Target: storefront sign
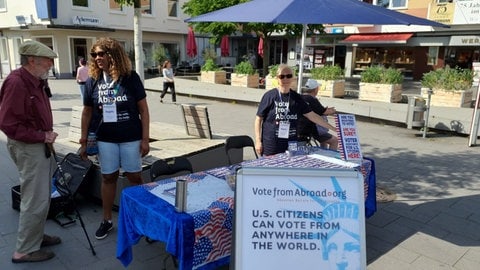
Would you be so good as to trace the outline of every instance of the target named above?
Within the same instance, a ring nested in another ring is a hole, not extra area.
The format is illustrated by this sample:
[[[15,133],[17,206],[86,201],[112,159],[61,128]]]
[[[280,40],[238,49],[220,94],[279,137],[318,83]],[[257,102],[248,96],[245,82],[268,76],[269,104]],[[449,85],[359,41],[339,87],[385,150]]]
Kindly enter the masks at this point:
[[[480,46],[480,35],[477,36],[471,35],[467,36],[452,36],[450,39],[449,46]]]
[[[442,4],[435,3],[431,3],[429,15],[428,19],[441,23],[446,24],[452,24],[454,15],[455,5],[452,3],[440,3]]]
[[[456,24],[480,24],[480,0],[455,0],[455,9],[453,23]]]
[[[235,199],[235,269],[341,269],[366,269],[365,217],[363,187],[363,177],[360,172],[347,169],[336,170],[332,169],[284,168],[244,168],[239,171]]]
[[[76,16],[72,18],[73,20],[73,24],[77,25],[94,26],[100,26],[100,19],[94,17]]]

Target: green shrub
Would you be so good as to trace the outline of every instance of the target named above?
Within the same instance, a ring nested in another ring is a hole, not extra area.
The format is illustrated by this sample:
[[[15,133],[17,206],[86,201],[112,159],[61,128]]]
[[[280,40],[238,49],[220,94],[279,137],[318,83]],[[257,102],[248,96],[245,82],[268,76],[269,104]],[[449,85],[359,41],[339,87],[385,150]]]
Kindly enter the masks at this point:
[[[239,63],[234,67],[234,72],[238,74],[242,74],[251,75],[255,74],[256,72],[252,65],[251,65],[249,61],[243,61]]]
[[[204,62],[206,63],[201,67],[201,71],[217,71],[221,70],[215,63],[213,59],[208,59]]]
[[[369,83],[388,84],[400,84],[404,81],[404,77],[400,71],[396,69],[392,68],[386,68],[379,66],[371,66],[361,73],[361,82]]]
[[[467,90],[471,88],[473,81],[474,73],[472,70],[446,67],[446,68],[439,69],[423,74],[421,82],[422,86],[432,89],[455,90]]]
[[[344,72],[340,66],[336,65],[334,66],[330,65],[326,65],[326,66],[318,68],[312,68],[310,72],[313,79],[320,80],[339,80],[344,78]]]
[[[274,78],[276,77],[279,65],[277,64],[275,65],[273,65],[269,66],[269,77]]]

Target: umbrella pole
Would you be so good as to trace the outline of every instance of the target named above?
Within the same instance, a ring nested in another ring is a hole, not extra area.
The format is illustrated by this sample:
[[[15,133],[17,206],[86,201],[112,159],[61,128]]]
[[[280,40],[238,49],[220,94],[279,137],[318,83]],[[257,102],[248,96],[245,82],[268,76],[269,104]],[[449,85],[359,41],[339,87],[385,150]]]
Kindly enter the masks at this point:
[[[303,62],[305,46],[305,42],[307,29],[307,24],[303,24],[302,31],[301,46],[299,67],[298,82],[297,87],[297,91],[300,93],[302,93],[301,89],[302,89],[303,68]]]

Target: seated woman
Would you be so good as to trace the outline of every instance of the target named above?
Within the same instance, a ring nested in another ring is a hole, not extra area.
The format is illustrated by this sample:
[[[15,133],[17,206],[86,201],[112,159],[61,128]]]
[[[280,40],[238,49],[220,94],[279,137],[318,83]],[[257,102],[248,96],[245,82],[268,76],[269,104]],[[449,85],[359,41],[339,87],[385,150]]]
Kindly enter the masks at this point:
[[[323,126],[317,125],[305,117],[301,116],[299,120],[298,127],[298,137],[300,141],[308,141],[312,139],[318,141],[323,148],[327,148],[331,150],[338,150],[338,138],[335,136],[329,133],[329,130]],[[302,98],[310,107],[312,111],[322,116],[325,121],[327,121],[327,115],[331,115],[336,113],[335,108],[324,107],[319,101],[316,97],[320,86],[317,81],[312,79],[308,79],[303,92]]]

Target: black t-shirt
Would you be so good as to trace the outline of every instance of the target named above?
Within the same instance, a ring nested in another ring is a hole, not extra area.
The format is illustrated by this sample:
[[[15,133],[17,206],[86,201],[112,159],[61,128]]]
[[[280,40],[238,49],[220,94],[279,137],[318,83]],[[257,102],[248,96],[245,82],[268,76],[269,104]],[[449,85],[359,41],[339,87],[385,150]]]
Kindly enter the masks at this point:
[[[319,136],[317,128],[315,123],[312,122],[307,118],[302,115],[299,120],[298,123],[298,135],[300,139],[304,139],[308,137],[314,137],[314,138]],[[317,98],[311,95],[302,95],[302,99],[309,105],[313,112],[314,112],[319,115],[323,115],[325,113],[326,109],[319,101]]]
[[[117,82],[113,83],[108,79],[106,83],[103,76],[96,81],[90,78],[86,81],[86,86],[84,98],[84,105],[92,107],[93,110],[89,130],[97,133],[97,140],[101,141],[117,143],[134,141],[142,139],[142,126],[137,103],[146,97],[146,93],[143,85],[137,73],[133,71],[129,77],[121,77]],[[116,108],[117,118],[117,122],[107,122],[103,121],[103,105],[113,102]]]
[[[262,129],[262,140],[264,155],[271,155],[284,152],[288,149],[288,141],[297,141],[297,121],[301,115],[311,112],[311,110],[307,103],[304,102],[300,94],[292,90],[287,94],[281,94],[278,89],[275,88],[266,92],[261,99],[256,115],[263,118]],[[289,138],[279,138],[278,136],[280,121],[286,121],[290,123],[289,134]]]

